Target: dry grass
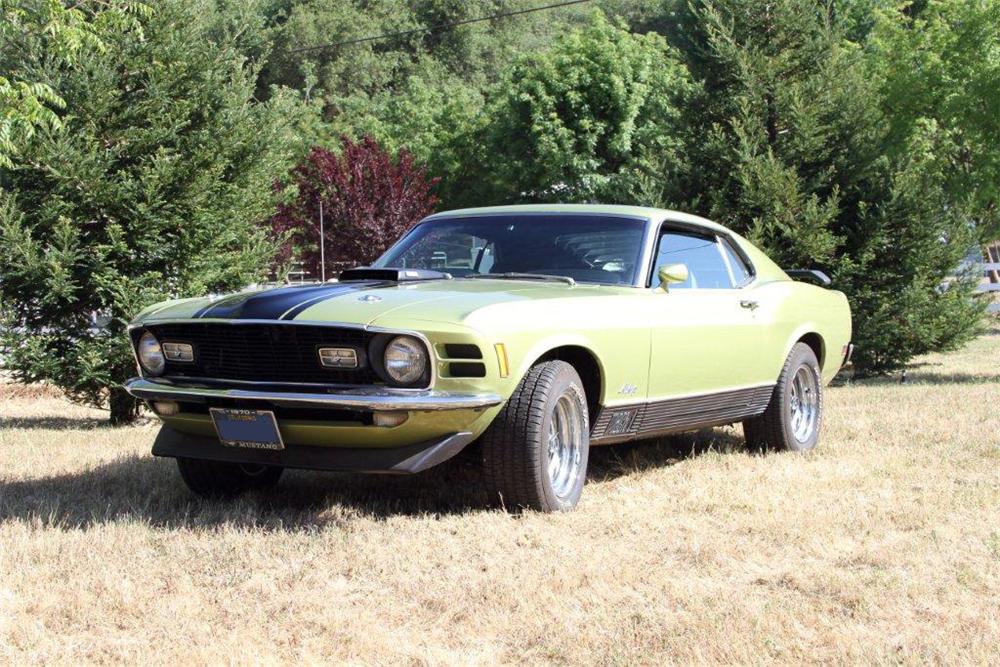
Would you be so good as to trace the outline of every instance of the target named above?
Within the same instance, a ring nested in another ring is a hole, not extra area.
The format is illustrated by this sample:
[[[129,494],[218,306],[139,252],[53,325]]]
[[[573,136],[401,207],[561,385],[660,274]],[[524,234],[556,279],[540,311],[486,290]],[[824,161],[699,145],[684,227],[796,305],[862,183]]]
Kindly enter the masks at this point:
[[[194,501],[182,488],[171,463],[149,457],[154,424],[114,430],[100,425],[102,414],[70,405],[47,393],[3,393],[0,412],[0,663],[110,661],[210,663],[309,660],[366,663],[622,663],[755,662],[996,663],[1000,656],[1000,331],[994,331],[960,353],[924,358],[908,372],[908,383],[878,382],[830,388],[823,442],[812,455],[750,455],[739,450],[738,430],[722,429],[693,438],[598,451],[583,503],[575,514],[510,516],[477,508],[473,474],[457,464],[416,478],[371,478],[291,473],[274,494],[228,503]]]

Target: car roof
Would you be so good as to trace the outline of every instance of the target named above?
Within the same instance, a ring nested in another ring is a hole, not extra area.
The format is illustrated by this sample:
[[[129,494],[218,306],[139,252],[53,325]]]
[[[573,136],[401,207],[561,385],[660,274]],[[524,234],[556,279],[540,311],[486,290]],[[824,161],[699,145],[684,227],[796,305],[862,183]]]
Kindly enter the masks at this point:
[[[435,213],[424,220],[431,220],[440,218],[527,213],[537,214],[544,213],[570,213],[600,215],[615,215],[644,218],[658,223],[667,220],[692,224],[719,231],[729,232],[725,227],[699,216],[672,210],[638,206],[593,204],[527,204],[459,209]]]

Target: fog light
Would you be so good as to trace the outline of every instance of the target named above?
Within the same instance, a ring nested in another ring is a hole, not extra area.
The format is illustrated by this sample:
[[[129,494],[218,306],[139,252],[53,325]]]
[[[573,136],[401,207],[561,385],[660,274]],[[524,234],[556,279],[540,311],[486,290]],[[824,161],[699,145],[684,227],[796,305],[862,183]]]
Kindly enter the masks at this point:
[[[173,401],[155,401],[152,405],[155,412],[160,415],[167,416],[172,416],[178,414],[180,411],[180,407],[178,403]]]
[[[193,346],[185,343],[163,342],[161,346],[165,358],[170,361],[183,362],[194,362],[194,357]]]
[[[384,427],[394,427],[403,424],[408,418],[408,413],[404,411],[377,411],[373,413],[373,421],[374,425]]]
[[[321,365],[327,368],[335,368],[356,369],[359,365],[357,351],[352,348],[327,348],[319,348],[318,352]]]

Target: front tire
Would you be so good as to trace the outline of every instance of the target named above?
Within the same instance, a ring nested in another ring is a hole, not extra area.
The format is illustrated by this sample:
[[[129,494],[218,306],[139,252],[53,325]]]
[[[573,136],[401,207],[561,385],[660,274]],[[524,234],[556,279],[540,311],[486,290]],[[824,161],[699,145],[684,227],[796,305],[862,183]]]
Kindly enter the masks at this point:
[[[180,475],[187,487],[194,493],[203,497],[213,498],[233,496],[255,490],[272,489],[278,482],[284,469],[280,467],[251,464],[230,463],[186,458],[177,458],[177,464]]]
[[[562,361],[547,361],[532,367],[481,439],[485,483],[491,499],[510,509],[529,508],[544,512],[573,510],[580,498],[585,481],[589,450],[589,419],[586,396],[580,377],[571,365]]]
[[[796,343],[787,358],[766,410],[762,415],[743,421],[744,431],[748,445],[753,448],[804,452],[813,449],[817,443],[822,420],[823,396],[821,371],[815,354],[809,346],[803,343]]]

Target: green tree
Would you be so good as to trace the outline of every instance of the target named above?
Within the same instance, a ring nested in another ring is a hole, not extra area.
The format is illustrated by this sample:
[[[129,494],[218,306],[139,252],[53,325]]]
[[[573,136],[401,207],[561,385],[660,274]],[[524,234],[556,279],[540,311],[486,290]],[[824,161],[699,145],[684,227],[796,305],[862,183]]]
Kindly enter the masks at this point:
[[[929,122],[934,122],[948,148],[941,156],[949,161],[943,177],[953,197],[968,197],[973,220],[989,241],[1000,236],[1000,156],[996,143],[1000,133],[1000,0],[971,0],[960,2],[943,2],[935,0],[904,10],[884,10],[875,14],[869,47],[870,65],[882,90],[885,112],[890,122],[890,143],[895,152],[906,151],[911,137]]]
[[[486,121],[484,101],[499,72],[524,54],[544,50],[571,26],[584,24],[590,12],[586,5],[522,14],[443,29],[432,28],[461,21],[538,7],[536,0],[375,0],[363,3],[351,2],[253,0],[269,26],[270,49],[257,92],[263,96],[271,84],[300,88],[320,113],[302,132],[309,144],[335,145],[343,133],[355,139],[370,134],[393,153],[405,147],[433,174],[443,177],[438,191],[444,205],[450,207],[471,201],[470,185],[478,193],[471,157],[482,146],[478,135]],[[310,48],[319,45],[356,40],[401,31],[414,31],[407,34],[325,48]],[[632,6],[636,0],[609,0],[604,4]]]
[[[17,65],[20,53],[29,41],[41,46],[52,60],[71,65],[82,50],[103,50],[105,36],[128,30],[141,30],[140,16],[148,16],[149,8],[145,3],[122,0],[81,0],[68,6],[56,0],[0,0],[0,167],[12,167],[11,157],[16,154],[21,143],[28,141],[39,128],[54,130],[61,127],[61,118],[56,112],[64,107],[64,101],[47,81],[28,76]]]
[[[523,14],[442,29],[438,26],[537,7],[536,0],[375,0],[330,3],[323,0],[301,0],[282,2],[255,1],[270,23],[273,51],[262,77],[265,85],[276,84],[304,88],[310,76],[314,78],[314,93],[323,98],[327,120],[342,113],[345,102],[356,97],[372,98],[394,91],[411,76],[438,75],[437,67],[469,84],[481,87],[495,77],[496,72],[522,53],[540,50],[567,27],[587,16],[583,8],[567,7],[543,12]]]
[[[391,153],[408,152],[431,174],[445,176],[435,190],[449,208],[463,201],[467,184],[464,175],[470,173],[469,153],[475,148],[476,133],[481,126],[484,97],[482,90],[449,73],[442,64],[427,64],[427,73],[412,75],[392,93],[379,94],[373,98],[353,100],[346,104],[345,111],[335,122],[326,124],[314,134],[326,142],[334,142],[333,131],[352,137],[372,136]]]
[[[210,3],[171,0],[159,3],[141,33],[132,31],[79,54],[76,67],[62,67],[46,57],[44,39],[27,40],[18,66],[30,79],[47,81],[66,104],[63,132],[40,131],[21,147],[14,167],[0,172],[0,296],[5,364],[22,381],[48,380],[64,388],[74,399],[110,407],[112,422],[127,421],[136,415],[137,404],[120,389],[120,383],[136,371],[124,331],[129,318],[151,302],[238,288],[260,278],[277,245],[260,224],[273,210],[272,181],[286,173],[291,161],[288,125],[298,112],[294,101],[279,93],[264,105],[252,101],[256,73],[229,42],[214,39]],[[104,327],[92,327],[94,316]]]
[[[682,62],[659,34],[635,35],[609,21],[596,11],[586,26],[563,35],[545,53],[522,56],[507,72],[488,106],[489,123],[479,157],[489,189],[481,195],[470,187],[469,192],[492,201],[588,201],[657,203],[670,200],[687,163],[682,152],[683,138],[682,107],[695,89]],[[651,195],[648,176],[655,171],[662,188]]]
[[[846,27],[827,6],[811,0],[700,0],[677,23],[691,70],[704,84],[705,96],[690,108],[697,127],[687,153],[694,164],[685,187],[689,197],[686,205],[752,237],[785,267],[818,267],[829,271],[851,301],[855,319],[856,368],[864,374],[894,369],[916,354],[960,344],[975,331],[982,311],[965,280],[941,287],[975,241],[969,198],[948,188],[949,161],[957,156],[947,130],[933,120],[910,123],[902,133],[891,132],[894,108],[861,45],[847,39]]]

